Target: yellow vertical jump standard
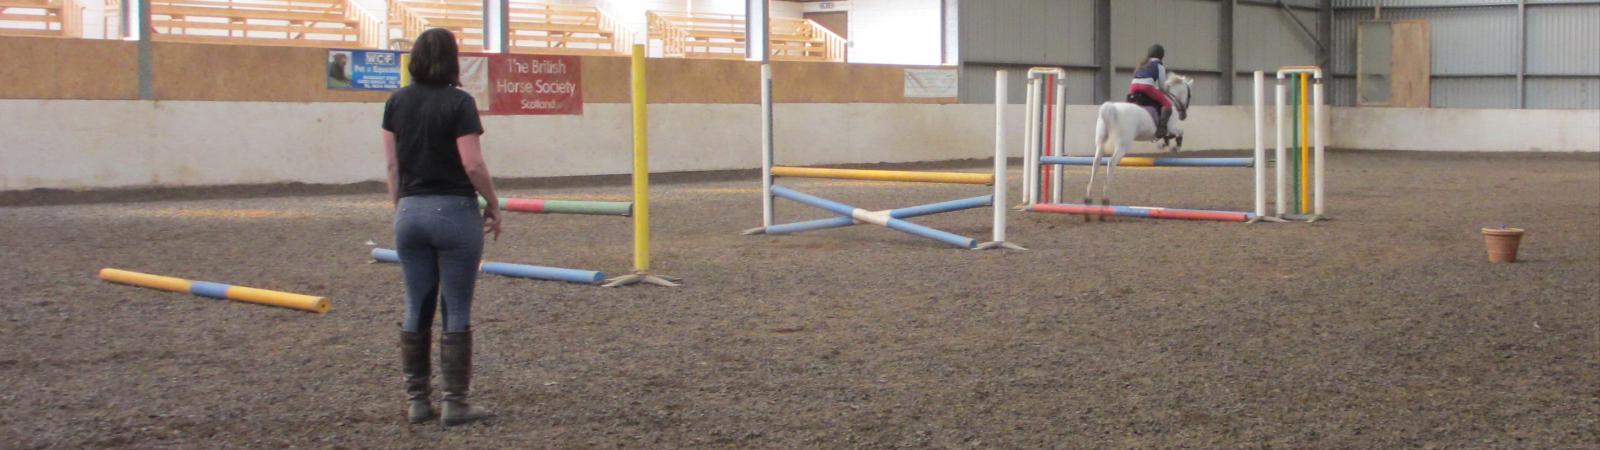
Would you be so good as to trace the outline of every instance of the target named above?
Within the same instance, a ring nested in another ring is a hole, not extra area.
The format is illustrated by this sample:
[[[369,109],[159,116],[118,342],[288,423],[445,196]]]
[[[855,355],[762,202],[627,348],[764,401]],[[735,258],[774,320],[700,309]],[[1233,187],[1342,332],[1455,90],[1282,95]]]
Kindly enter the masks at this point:
[[[1299,134],[1300,140],[1299,144],[1300,150],[1299,190],[1300,194],[1299,209],[1299,214],[1309,214],[1311,210],[1311,153],[1310,136],[1311,128],[1310,108],[1311,100],[1310,73],[1300,73],[1299,78],[1299,103],[1298,108],[1300,130]]]
[[[648,188],[649,178],[648,159],[647,110],[648,100],[646,88],[646,62],[644,45],[633,45],[631,61],[631,91],[633,147],[633,172],[632,177],[634,204],[634,273],[608,280],[605,287],[615,287],[643,283],[671,287],[677,286],[680,279],[648,273],[651,265]]]

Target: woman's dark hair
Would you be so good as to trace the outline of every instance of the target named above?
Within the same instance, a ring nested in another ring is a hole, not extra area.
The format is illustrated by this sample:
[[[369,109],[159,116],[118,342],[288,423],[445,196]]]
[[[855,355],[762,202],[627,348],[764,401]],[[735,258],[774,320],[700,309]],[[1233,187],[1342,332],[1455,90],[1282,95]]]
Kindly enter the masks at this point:
[[[1164,59],[1164,47],[1159,44],[1152,44],[1147,51],[1147,56],[1140,61],[1135,70],[1142,70],[1148,63],[1151,58]]]
[[[454,35],[446,29],[434,28],[425,31],[417,38],[412,47],[408,71],[416,83],[437,85],[460,86],[459,73],[459,51]]]

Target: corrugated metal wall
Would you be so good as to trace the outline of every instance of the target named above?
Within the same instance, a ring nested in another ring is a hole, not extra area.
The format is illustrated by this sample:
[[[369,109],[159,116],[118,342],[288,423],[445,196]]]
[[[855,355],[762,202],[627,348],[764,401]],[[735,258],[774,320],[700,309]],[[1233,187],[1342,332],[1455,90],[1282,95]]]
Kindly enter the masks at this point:
[[[1163,43],[1167,53],[1166,64],[1170,69],[1178,71],[1215,71],[1219,68],[1218,59],[1220,34],[1218,29],[1220,9],[1216,1],[1182,0],[1143,0],[1135,2],[1113,2],[1111,10],[1112,62],[1121,69],[1134,67],[1142,60],[1150,43]]]
[[[968,0],[960,2],[959,33],[961,37],[961,56],[964,61],[979,61],[987,63],[1050,64],[1093,65],[1093,23],[1094,13],[1092,0]]]
[[[960,58],[963,64],[960,76],[962,102],[988,103],[993,101],[994,71],[1000,68],[1010,68],[1014,87],[1009,89],[1012,102],[1020,102],[1024,95],[1021,89],[1025,70],[1035,66],[1062,66],[1074,68],[1069,76],[1068,96],[1075,102],[1089,103],[1093,102],[1094,30],[1094,0],[960,0],[959,7]]]
[[[1246,74],[1236,77],[1233,92],[1234,104],[1247,105],[1252,101],[1252,80],[1247,72],[1262,70],[1267,72],[1269,79],[1278,67],[1290,65],[1313,65],[1317,63],[1316,43],[1287,18],[1286,13],[1281,7],[1268,5],[1240,4],[1235,8],[1234,37],[1235,66],[1238,71]],[[1314,29],[1318,16],[1314,11],[1297,10],[1293,12],[1301,22]],[[1270,97],[1272,93],[1269,81],[1265,94]]]
[[[969,103],[993,102],[993,70],[1006,67],[1012,71],[1011,102],[1022,102],[1022,72],[1032,66],[1058,66],[1068,68],[1068,98],[1074,104],[1094,103],[1095,75],[1099,69],[1094,56],[1097,39],[1110,38],[1113,98],[1120,98],[1132,72],[1151,43],[1162,43],[1167,49],[1169,68],[1196,79],[1195,104],[1221,104],[1219,84],[1223,82],[1221,46],[1222,0],[1119,0],[1110,2],[1110,37],[1095,36],[1095,0],[960,0],[957,6],[962,101]],[[1273,1],[1238,1],[1234,13],[1234,69],[1239,73],[1232,96],[1234,104],[1250,103],[1249,71],[1316,62],[1316,45]],[[1316,0],[1294,0],[1286,2],[1298,8],[1294,13],[1308,28],[1317,29]]]
[[[1539,108],[1600,109],[1600,1],[1564,0],[1527,0],[1525,22],[1519,14],[1519,2],[1503,0],[1381,0],[1383,20],[1427,20],[1431,29],[1431,102],[1433,107],[1486,108]],[[1334,0],[1331,72],[1336,76],[1330,101],[1342,106],[1354,104],[1354,76],[1357,39],[1355,30],[1360,22],[1373,20],[1379,0]],[[1524,71],[1525,85],[1519,90],[1518,71]],[[1519,44],[1525,34],[1525,53]]]

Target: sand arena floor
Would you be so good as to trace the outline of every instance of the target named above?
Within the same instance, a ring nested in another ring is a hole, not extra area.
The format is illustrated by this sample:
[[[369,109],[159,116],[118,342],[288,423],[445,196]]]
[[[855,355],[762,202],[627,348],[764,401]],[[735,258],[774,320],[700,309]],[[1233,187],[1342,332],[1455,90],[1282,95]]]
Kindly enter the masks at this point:
[[[1600,157],[1550,154],[1486,155],[1341,151],[1330,153],[1328,207],[1335,220],[1321,223],[1252,225],[1127,219],[1087,224],[1072,216],[1012,214],[1010,236],[1029,252],[972,252],[866,225],[794,236],[741,237],[738,231],[757,225],[759,197],[754,172],[658,176],[653,195],[656,269],[687,280],[681,289],[612,289],[484,276],[474,311],[479,346],[475,399],[500,415],[488,424],[451,430],[404,424],[395,340],[401,307],[398,267],[368,263],[368,241],[390,242],[390,210],[379,187],[284,186],[0,195],[0,380],[0,441],[4,447],[735,447],[1332,447],[1600,447]],[[616,217],[511,215],[504,235],[486,251],[489,259],[624,272],[630,267],[630,224]],[[1234,210],[1250,208],[1250,177],[1241,169],[1122,169],[1117,203]],[[328,296],[333,312],[319,315],[102,283],[93,276],[102,266]],[[786,179],[784,185],[865,208],[888,208],[984,194],[983,187]],[[508,182],[507,195],[625,201],[630,191],[618,176],[598,179]],[[1488,265],[1479,228],[1503,223],[1529,229],[1519,264]],[[975,237],[988,236],[988,209],[916,219],[920,223]],[[825,216],[804,206],[781,201],[778,215],[787,220]],[[1068,185],[1080,189],[1086,169],[1074,168]],[[956,168],[982,172],[985,163],[973,160]]]

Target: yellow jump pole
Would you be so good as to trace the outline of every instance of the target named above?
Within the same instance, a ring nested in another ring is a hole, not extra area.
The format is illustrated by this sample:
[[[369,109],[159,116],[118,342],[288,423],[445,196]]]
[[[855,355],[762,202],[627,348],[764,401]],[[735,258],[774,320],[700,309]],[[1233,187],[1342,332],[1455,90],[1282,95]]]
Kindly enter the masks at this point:
[[[1310,132],[1311,127],[1309,110],[1310,104],[1310,88],[1309,84],[1310,74],[1302,73],[1299,77],[1300,86],[1299,101],[1299,110],[1301,131],[1300,136],[1300,149],[1301,153],[1300,160],[1300,201],[1299,206],[1301,214],[1309,214],[1311,202],[1311,169],[1310,165],[1311,161]]]
[[[324,297],[313,296],[230,285],[219,283],[189,280],[109,268],[105,268],[98,273],[99,278],[105,281],[172,292],[187,293],[208,298],[225,299],[313,312],[321,314],[329,311],[331,307],[330,302]]]
[[[670,287],[679,286],[675,278],[650,274],[650,240],[648,188],[649,178],[648,155],[648,107],[645,46],[637,44],[632,47],[631,67],[633,152],[632,178],[634,203],[634,273],[609,280],[604,286],[615,287],[643,283]]]
[[[772,176],[783,177],[861,180],[876,181],[915,182],[952,184],[966,184],[989,185],[994,183],[995,175],[991,173],[901,171],[887,170],[845,169],[777,166],[771,169]]]

